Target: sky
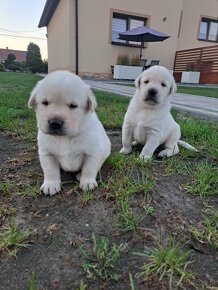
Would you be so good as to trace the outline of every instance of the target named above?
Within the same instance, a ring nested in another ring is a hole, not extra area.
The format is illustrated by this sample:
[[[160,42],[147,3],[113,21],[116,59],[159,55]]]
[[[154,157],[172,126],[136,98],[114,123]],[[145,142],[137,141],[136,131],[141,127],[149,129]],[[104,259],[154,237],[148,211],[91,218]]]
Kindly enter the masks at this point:
[[[13,49],[22,50],[26,51],[29,43],[32,42],[38,45],[40,49],[41,53],[42,59],[47,59],[47,46],[46,31],[46,27],[42,28],[38,28],[39,21],[43,11],[44,5],[45,7],[46,0],[0,0],[0,48],[6,48]]]

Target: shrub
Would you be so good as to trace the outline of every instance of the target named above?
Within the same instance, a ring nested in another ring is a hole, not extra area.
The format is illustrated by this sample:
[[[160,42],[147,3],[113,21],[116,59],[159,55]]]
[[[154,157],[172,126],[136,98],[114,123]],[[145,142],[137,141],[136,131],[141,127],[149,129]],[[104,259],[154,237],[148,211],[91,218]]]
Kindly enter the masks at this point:
[[[130,65],[133,66],[139,66],[139,60],[138,56],[133,56],[130,60]]]
[[[135,56],[131,57],[127,55],[129,54],[120,54],[117,59],[117,65],[135,66],[139,66],[139,61],[138,56]]]
[[[130,63],[130,60],[128,55],[126,54],[122,54],[118,55],[117,61],[117,65],[127,65],[127,67]]]
[[[0,71],[5,71],[5,67],[3,63],[0,63]]]

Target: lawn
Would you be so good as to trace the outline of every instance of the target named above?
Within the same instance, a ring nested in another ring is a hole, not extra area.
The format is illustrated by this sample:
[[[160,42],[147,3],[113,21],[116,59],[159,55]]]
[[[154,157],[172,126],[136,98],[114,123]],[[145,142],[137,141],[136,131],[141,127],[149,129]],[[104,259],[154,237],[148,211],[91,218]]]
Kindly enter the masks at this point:
[[[218,88],[210,88],[192,87],[178,86],[177,88],[177,92],[180,93],[195,95],[203,96],[207,97],[218,98]]]
[[[198,87],[190,86],[186,86],[178,85],[177,88],[177,93],[181,93],[195,95],[203,96],[207,97],[218,98],[218,88]],[[123,82],[125,83],[119,82],[120,83],[113,82],[113,84],[117,84],[118,85],[120,84],[128,86],[134,87],[134,83],[128,82]]]
[[[35,75],[16,73],[0,73],[0,138],[1,180],[0,189],[1,193],[0,206],[0,257],[1,289],[124,289],[136,290],[183,289],[216,289],[218,280],[217,272],[218,264],[216,257],[218,249],[218,189],[218,122],[203,120],[173,111],[173,115],[181,126],[182,138],[198,148],[199,154],[182,149],[179,155],[161,160],[156,157],[146,164],[138,158],[141,147],[136,147],[133,154],[125,156],[118,153],[121,146],[121,127],[128,104],[128,98],[97,91],[95,93],[98,103],[97,113],[107,131],[112,143],[112,153],[103,166],[98,178],[99,188],[91,192],[81,192],[76,181],[75,174],[62,172],[62,192],[51,198],[44,196],[38,191],[43,178],[37,155],[35,113],[26,106],[32,89],[40,77]]]

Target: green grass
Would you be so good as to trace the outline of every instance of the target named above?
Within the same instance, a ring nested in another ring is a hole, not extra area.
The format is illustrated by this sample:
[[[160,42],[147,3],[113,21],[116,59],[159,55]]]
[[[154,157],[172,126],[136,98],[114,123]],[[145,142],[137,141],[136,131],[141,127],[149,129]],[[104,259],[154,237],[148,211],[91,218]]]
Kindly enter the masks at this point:
[[[176,243],[174,237],[170,236],[167,241],[167,245],[164,245],[162,241],[160,241],[156,248],[151,248],[146,247],[144,253],[133,253],[135,254],[147,258],[145,262],[137,276],[140,278],[144,277],[153,276],[158,277],[160,282],[164,279],[168,281],[168,285],[170,290],[175,289],[175,287],[182,286],[183,282],[192,280],[194,277],[194,275],[186,270],[187,267],[191,262],[187,260],[190,254],[190,251],[182,252],[182,246],[180,243]]]
[[[36,135],[36,123],[35,119],[34,112],[28,109],[27,105],[31,90],[35,85],[37,81],[41,79],[41,77],[32,74],[22,73],[12,73],[0,72],[0,92],[1,96],[0,101],[0,123],[1,128],[23,139],[31,140],[35,139]]]
[[[103,124],[106,128],[121,128],[123,122],[124,116],[126,112],[129,101],[129,99],[124,97],[115,95],[110,93],[104,92],[95,91],[95,95],[98,103],[97,112],[99,118]]]
[[[203,96],[208,97],[218,98],[218,88],[210,88],[192,87],[178,86],[177,88],[177,92],[180,93],[195,95]]]
[[[39,187],[40,187],[38,182],[34,185],[29,183],[28,180],[23,180],[23,182],[21,183],[16,183],[15,181],[9,180],[4,180],[0,185],[0,191],[2,194],[9,195],[14,194],[19,195],[23,197],[34,197],[34,198],[38,196],[40,192]]]
[[[212,247],[218,249],[218,210],[212,209],[210,209],[208,213],[208,211],[204,214],[202,223],[196,227],[192,227],[191,230],[192,233],[196,240],[197,239],[200,243],[204,244],[206,243],[208,244]]]
[[[87,278],[95,280],[96,279],[101,279],[106,281],[112,280],[117,281],[119,277],[113,270],[118,261],[118,259],[122,250],[123,246],[122,244],[118,246],[115,244],[111,244],[107,238],[103,237],[99,239],[96,238],[95,234],[92,234],[91,243],[92,241],[92,249],[89,251],[82,246],[80,248],[81,253],[84,259],[83,268],[86,274]]]
[[[25,241],[33,234],[33,231],[29,229],[23,230],[18,228],[15,223],[14,210],[13,208],[12,210],[12,214],[11,221],[9,227],[8,227],[4,229],[0,232],[0,248],[8,252],[10,256],[16,256],[18,250],[22,247],[28,247],[29,243]]]
[[[153,179],[149,176],[148,172],[148,168],[150,168],[151,164],[147,166],[143,161],[138,158],[138,154],[132,154],[128,156],[125,156],[118,153],[113,153],[109,158],[107,162],[113,169],[109,177],[106,182],[102,182],[101,185],[104,189],[105,194],[107,199],[113,200],[116,204],[118,220],[116,226],[120,229],[124,231],[136,231],[140,224],[140,223],[145,216],[154,212],[154,208],[150,206],[150,201],[148,195],[151,190],[154,186],[155,182],[155,178]],[[138,216],[133,212],[131,203],[131,199],[135,193],[139,196],[140,192],[142,200],[141,203],[141,208],[144,209],[144,215]]]
[[[175,116],[176,121],[178,122],[181,127],[182,136],[182,140],[186,141],[198,149],[199,151],[204,150],[206,154],[210,154],[213,158],[218,158],[218,124],[216,121],[212,121],[199,119],[198,118],[187,115],[184,117],[179,114],[174,114]],[[190,151],[185,150],[187,151],[185,152],[190,152]],[[195,153],[192,152],[194,155]]]
[[[186,184],[184,188],[189,192],[191,193],[201,195],[199,196],[204,197],[212,195],[217,195],[218,183],[218,167],[215,165],[213,165],[206,160],[202,161],[193,167],[194,168],[190,170],[190,175],[192,179],[191,183]]]

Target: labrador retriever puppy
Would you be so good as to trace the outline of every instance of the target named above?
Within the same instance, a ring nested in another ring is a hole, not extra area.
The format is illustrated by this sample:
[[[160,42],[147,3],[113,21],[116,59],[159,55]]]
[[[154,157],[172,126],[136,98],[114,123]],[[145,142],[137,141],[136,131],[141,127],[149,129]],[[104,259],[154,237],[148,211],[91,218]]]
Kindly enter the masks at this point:
[[[110,154],[111,146],[109,139],[104,129],[95,112],[97,104],[95,98],[90,89],[79,77],[68,71],[56,71],[49,74],[42,80],[38,82],[36,86],[32,91],[28,104],[29,108],[34,108],[36,113],[38,132],[38,149],[39,157],[44,176],[44,181],[41,188],[45,195],[53,195],[61,191],[61,187],[60,168],[66,171],[80,172],[78,178],[80,182],[79,186],[84,190],[91,190],[97,186],[96,176],[103,163]]]
[[[173,118],[170,112],[171,107],[170,104],[171,95],[176,91],[176,85],[174,79],[169,70],[161,66],[152,66],[141,74],[135,81],[136,92],[130,103],[124,118],[124,122],[122,128],[122,143],[123,147],[120,151],[121,153],[128,154],[132,151],[132,145],[138,143],[144,145],[139,157],[145,161],[152,158],[154,152],[159,145],[164,145],[164,149],[157,155],[160,157],[169,157],[179,153],[179,149],[178,144],[179,144],[188,149],[197,150],[186,142],[180,140],[181,133],[180,131],[180,127]]]

